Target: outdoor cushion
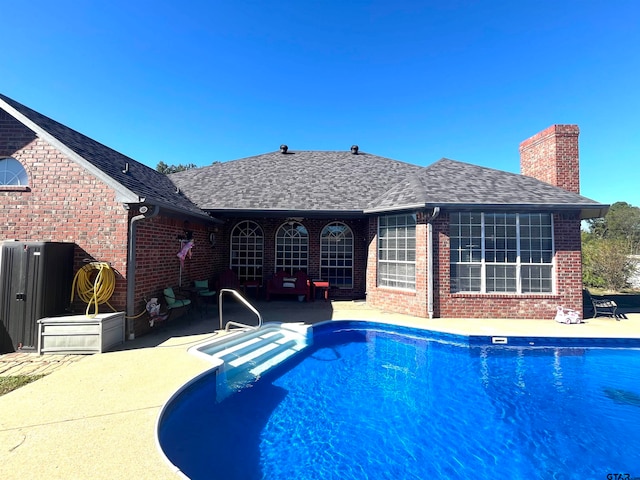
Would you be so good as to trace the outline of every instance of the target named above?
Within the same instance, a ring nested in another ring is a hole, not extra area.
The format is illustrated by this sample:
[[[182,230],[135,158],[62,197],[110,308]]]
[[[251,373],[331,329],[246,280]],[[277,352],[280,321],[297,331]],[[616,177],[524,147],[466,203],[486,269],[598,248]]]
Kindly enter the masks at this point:
[[[215,290],[209,290],[208,284],[208,280],[195,280],[194,283],[194,288],[199,289],[198,292],[197,292],[199,296],[208,297],[213,296],[217,293],[216,292]]]
[[[183,299],[179,300],[175,300],[175,301],[171,306],[170,304],[169,308],[178,308],[190,305],[191,301],[188,299]]]
[[[191,301],[188,299],[177,299],[173,290],[171,287],[164,289],[163,292],[167,305],[169,309],[182,307],[190,305]]]
[[[309,295],[309,284],[307,274],[301,271],[297,272],[294,276],[287,272],[282,271],[276,273],[267,281],[266,290],[266,298],[268,302],[273,294],[288,295],[295,295],[304,296],[308,301]]]

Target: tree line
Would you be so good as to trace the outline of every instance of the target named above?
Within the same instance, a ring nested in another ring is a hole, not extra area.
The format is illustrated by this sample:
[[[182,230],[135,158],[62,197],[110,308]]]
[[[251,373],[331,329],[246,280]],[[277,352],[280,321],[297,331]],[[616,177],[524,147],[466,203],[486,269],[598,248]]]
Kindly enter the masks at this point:
[[[199,167],[194,163],[169,165],[162,161],[157,164],[156,169],[157,171],[164,174],[170,174],[179,172]],[[221,163],[220,161],[213,161],[210,165],[215,165]]]
[[[610,208],[605,217],[586,221],[587,229],[582,232],[582,248],[583,282],[585,286],[603,289],[614,292],[619,292],[629,287],[630,280],[638,266],[637,255],[640,255],[640,209],[625,202],[615,202]]]

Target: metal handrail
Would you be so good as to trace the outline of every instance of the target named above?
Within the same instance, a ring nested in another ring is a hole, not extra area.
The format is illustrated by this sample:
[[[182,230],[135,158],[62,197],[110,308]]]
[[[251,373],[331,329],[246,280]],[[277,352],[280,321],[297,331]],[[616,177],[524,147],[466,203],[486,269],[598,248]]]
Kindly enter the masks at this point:
[[[226,324],[225,331],[229,331],[229,327],[231,325],[243,328],[259,329],[263,325],[263,320],[261,315],[257,309],[250,303],[237,291],[233,289],[220,289],[218,305],[219,309],[220,327],[221,331],[223,328],[223,293],[231,293],[238,299],[250,310],[257,315],[258,319],[258,326],[253,326],[244,324],[237,322],[230,321]]]

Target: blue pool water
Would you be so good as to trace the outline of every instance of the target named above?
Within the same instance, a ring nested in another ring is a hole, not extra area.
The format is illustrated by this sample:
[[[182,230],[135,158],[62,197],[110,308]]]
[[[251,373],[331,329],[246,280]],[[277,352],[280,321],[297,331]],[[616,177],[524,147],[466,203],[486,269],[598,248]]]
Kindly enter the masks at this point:
[[[469,346],[466,338],[368,323],[357,326],[335,322],[314,332],[314,345],[247,388],[216,404],[215,377],[205,377],[179,396],[167,410],[159,425],[159,442],[170,461],[192,479],[373,479],[596,479],[619,473],[640,478],[640,350],[592,348],[518,348],[497,346]]]

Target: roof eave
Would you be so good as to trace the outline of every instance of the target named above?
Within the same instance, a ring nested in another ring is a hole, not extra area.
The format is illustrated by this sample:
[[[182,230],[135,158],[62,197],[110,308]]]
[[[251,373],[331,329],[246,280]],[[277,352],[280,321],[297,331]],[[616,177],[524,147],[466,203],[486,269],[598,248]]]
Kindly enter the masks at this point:
[[[141,197],[118,182],[68,147],[44,129],[1,99],[0,103],[7,112],[34,132],[41,138],[49,143],[115,191],[117,201],[124,203],[140,203]]]
[[[157,205],[166,211],[178,213],[184,215],[188,215],[194,218],[206,219],[210,220],[213,218],[204,212],[200,215],[195,212],[178,208],[171,204],[156,200],[150,200],[140,196],[117,181],[67,146],[44,129],[7,103],[0,98],[0,103],[7,112],[34,132],[41,138],[49,143],[110,188],[114,190],[116,201],[125,205],[133,205],[150,204]],[[216,218],[214,221],[219,222]]]
[[[169,203],[155,200],[148,200],[142,197],[139,202],[123,202],[129,207],[135,207],[137,208],[143,205],[150,206],[157,206],[164,212],[171,216],[184,218],[187,217],[211,223],[219,224],[223,224],[223,221],[210,215],[205,212],[199,213],[179,208]]]
[[[528,203],[510,204],[448,203],[424,203],[387,207],[378,207],[364,210],[364,214],[372,214],[391,213],[403,211],[418,210],[429,208],[439,207],[444,210],[492,210],[521,212],[524,211],[539,211],[560,212],[579,211],[581,220],[596,218],[601,218],[605,216],[609,208],[608,204],[534,204]]]
[[[429,205],[425,203],[419,203],[417,204],[411,204],[386,207],[376,207],[364,210],[364,214],[374,214],[392,212],[406,211],[415,210],[426,209]]]
[[[235,208],[218,208],[214,209],[208,208],[203,208],[203,210],[213,215],[224,217],[251,217],[274,218],[288,217],[321,218],[329,217],[338,218],[345,218],[364,217],[364,210],[315,210],[293,209],[257,209]]]

